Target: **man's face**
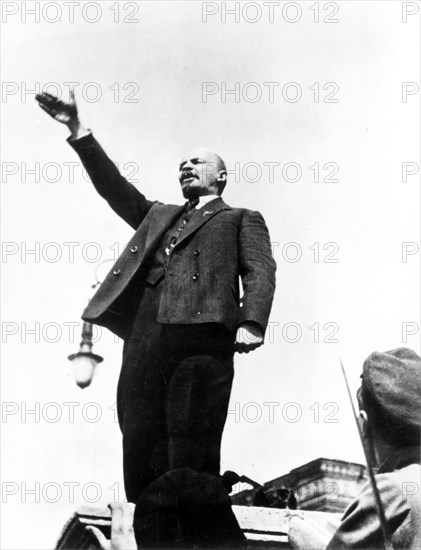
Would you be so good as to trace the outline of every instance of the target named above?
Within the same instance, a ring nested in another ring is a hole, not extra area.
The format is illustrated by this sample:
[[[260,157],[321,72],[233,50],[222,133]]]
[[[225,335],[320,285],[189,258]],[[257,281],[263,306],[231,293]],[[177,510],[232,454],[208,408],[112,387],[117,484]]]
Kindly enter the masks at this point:
[[[204,195],[215,194],[219,194],[218,178],[224,178],[226,175],[225,167],[222,160],[214,153],[206,149],[196,149],[187,153],[180,162],[179,171],[179,179],[183,195],[187,199],[191,200]]]

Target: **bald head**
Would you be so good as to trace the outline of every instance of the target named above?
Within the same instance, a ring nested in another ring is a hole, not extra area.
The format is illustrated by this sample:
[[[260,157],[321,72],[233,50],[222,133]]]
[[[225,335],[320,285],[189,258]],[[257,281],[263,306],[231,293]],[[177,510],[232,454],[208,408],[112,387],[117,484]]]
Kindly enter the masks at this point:
[[[225,163],[221,157],[209,149],[203,148],[196,148],[186,153],[181,160],[179,168],[179,179],[184,197],[191,200],[200,196],[214,194],[221,195],[226,183],[227,176]]]
[[[204,160],[209,163],[214,164],[216,170],[214,171],[221,170],[225,170],[226,168],[225,164],[223,160],[219,155],[212,151],[208,149],[204,148],[196,148],[191,150],[184,154],[180,164],[187,161],[187,160],[196,158],[200,158]]]

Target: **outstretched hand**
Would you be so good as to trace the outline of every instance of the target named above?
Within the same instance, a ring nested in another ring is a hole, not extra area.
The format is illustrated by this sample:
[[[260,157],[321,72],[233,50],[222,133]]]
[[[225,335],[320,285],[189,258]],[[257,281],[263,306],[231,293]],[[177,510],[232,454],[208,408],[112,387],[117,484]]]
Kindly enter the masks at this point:
[[[53,95],[43,91],[41,94],[36,94],[35,98],[41,108],[53,118],[58,121],[69,126],[78,122],[78,112],[73,89],[70,92],[70,100],[67,102]]]

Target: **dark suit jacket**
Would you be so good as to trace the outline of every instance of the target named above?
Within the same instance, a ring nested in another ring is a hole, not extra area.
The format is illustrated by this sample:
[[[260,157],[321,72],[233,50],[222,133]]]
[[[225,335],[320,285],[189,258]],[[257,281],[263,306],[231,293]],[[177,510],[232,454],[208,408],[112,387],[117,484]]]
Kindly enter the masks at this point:
[[[224,324],[230,331],[234,331],[242,322],[251,321],[259,324],[264,332],[266,328],[274,294],[276,265],[272,257],[269,234],[261,214],[247,209],[231,208],[220,198],[216,198],[197,211],[173,249],[163,285],[157,320],[161,323],[186,324],[215,322]],[[148,281],[150,262],[158,246],[165,246],[161,238],[181,215],[184,207],[150,201],[123,177],[91,134],[80,139],[69,142],[79,155],[97,191],[124,220],[137,231],[103,282],[83,313],[83,319],[92,323],[105,326],[124,339],[128,336],[138,304],[135,298],[137,288]],[[240,300],[239,291],[239,276],[242,280],[244,295]]]

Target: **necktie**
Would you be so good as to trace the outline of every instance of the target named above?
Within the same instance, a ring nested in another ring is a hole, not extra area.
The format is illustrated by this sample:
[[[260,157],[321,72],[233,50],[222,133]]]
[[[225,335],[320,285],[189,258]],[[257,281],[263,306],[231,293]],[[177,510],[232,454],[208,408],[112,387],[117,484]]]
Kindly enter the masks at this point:
[[[197,198],[195,199],[187,202],[185,208],[186,208],[186,212],[190,212],[190,211],[194,210],[199,203],[199,198]]]
[[[175,246],[179,238],[184,230],[186,224],[188,223],[195,213],[196,206],[199,204],[199,198],[193,200],[186,203],[184,213],[182,217],[179,221],[179,227],[176,228],[176,233],[171,236],[168,245],[165,249],[166,256],[169,256],[172,250]]]

